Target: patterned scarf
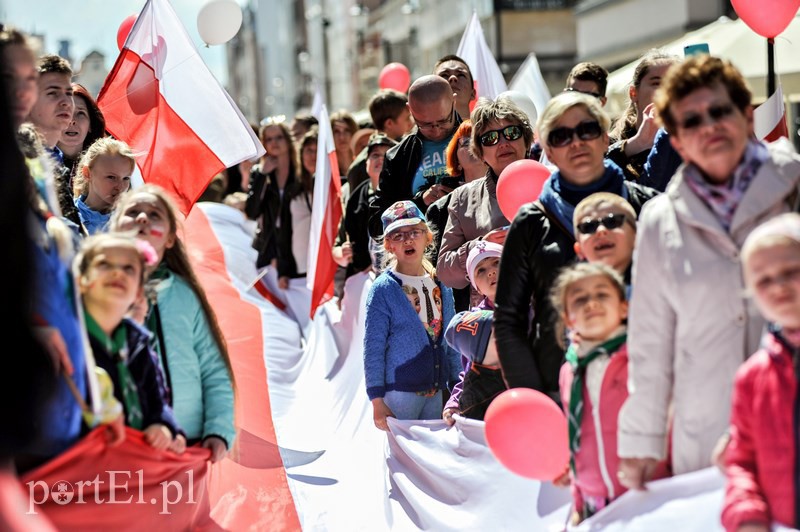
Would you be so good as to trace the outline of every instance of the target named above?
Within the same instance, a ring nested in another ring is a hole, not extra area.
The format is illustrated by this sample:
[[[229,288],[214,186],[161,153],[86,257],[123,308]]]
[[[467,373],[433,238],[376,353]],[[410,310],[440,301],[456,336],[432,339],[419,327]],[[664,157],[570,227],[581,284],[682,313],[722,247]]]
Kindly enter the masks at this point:
[[[143,414],[136,384],[127,366],[128,349],[126,328],[123,323],[115,329],[110,338],[89,313],[85,311],[85,318],[88,333],[98,341],[102,343],[115,364],[118,375],[118,384],[121,390],[126,416],[126,425],[138,430],[143,429]]]
[[[626,332],[597,346],[591,350],[583,357],[578,357],[578,349],[575,344],[571,344],[566,354],[566,359],[573,369],[573,379],[570,394],[570,399],[568,412],[568,423],[570,454],[570,465],[574,475],[576,473],[575,464],[575,457],[580,448],[581,428],[584,404],[583,397],[584,380],[587,367],[593,360],[602,355],[611,355],[615,352],[626,342],[627,336]]]
[[[549,213],[554,216],[570,233],[574,235],[573,218],[575,206],[586,197],[597,192],[608,192],[616,194],[628,199],[627,189],[624,185],[624,174],[621,168],[610,160],[604,160],[605,171],[602,176],[597,180],[587,185],[581,186],[574,185],[568,182],[561,176],[560,171],[554,172],[544,184],[539,200]]]
[[[708,182],[704,177],[700,169],[695,164],[688,164],[685,170],[686,183],[692,190],[710,209],[720,222],[726,231],[728,231],[737,208],[761,166],[769,157],[768,149],[761,141],[751,140],[747,144],[742,162],[735,169],[731,178],[725,183],[719,185]]]

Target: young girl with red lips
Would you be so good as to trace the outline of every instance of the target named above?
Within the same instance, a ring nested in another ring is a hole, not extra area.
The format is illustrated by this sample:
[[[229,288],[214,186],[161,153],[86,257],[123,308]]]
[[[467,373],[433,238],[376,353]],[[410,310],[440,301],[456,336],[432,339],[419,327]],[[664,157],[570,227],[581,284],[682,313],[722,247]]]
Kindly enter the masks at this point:
[[[371,287],[366,304],[366,327],[364,343],[364,362],[367,393],[372,402],[375,425],[382,430],[388,430],[387,418],[410,419],[436,419],[440,417],[442,405],[442,390],[449,389],[458,380],[459,364],[458,355],[444,342],[443,323],[449,323],[454,314],[452,291],[437,280],[434,269],[425,256],[425,251],[434,239],[419,208],[412,201],[398,201],[382,214],[384,243],[389,263]],[[415,292],[419,296],[420,304],[419,311],[405,294]],[[437,305],[437,296],[441,298],[441,305]]]
[[[157,266],[150,276],[155,294],[146,317],[146,324],[156,339],[162,369],[165,375],[173,409],[180,425],[185,430],[188,445],[198,443],[212,451],[212,463],[222,459],[235,438],[233,381],[226,344],[215,315],[194,272],[183,244],[178,238],[178,211],[166,191],[157,185],[146,184],[123,195],[114,211],[110,224],[111,230],[136,231],[139,238],[150,243],[158,254]]]

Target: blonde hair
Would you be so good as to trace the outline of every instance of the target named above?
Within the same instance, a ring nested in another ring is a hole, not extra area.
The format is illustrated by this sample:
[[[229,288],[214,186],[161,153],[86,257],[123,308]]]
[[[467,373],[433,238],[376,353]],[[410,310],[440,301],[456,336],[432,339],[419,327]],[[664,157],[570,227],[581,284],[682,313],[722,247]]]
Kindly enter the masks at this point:
[[[636,230],[636,213],[630,203],[621,196],[617,194],[606,192],[598,192],[588,196],[578,203],[574,210],[573,217],[574,237],[578,239],[579,233],[577,226],[587,211],[599,209],[603,204],[620,210],[625,214],[627,221],[631,223],[632,227]]]
[[[78,165],[78,169],[74,177],[73,188],[73,195],[77,197],[88,194],[89,190],[89,173],[97,158],[104,155],[113,156],[119,156],[125,159],[130,163],[132,173],[135,166],[135,159],[134,152],[126,143],[110,137],[101,137],[91,144],[83,154]]]
[[[590,277],[601,276],[608,278],[612,285],[616,289],[621,301],[626,301],[626,289],[624,281],[620,274],[612,268],[602,263],[580,262],[564,268],[557,277],[550,291],[550,301],[556,311],[557,318],[556,327],[556,338],[560,346],[564,348],[563,340],[566,330],[565,319],[567,314],[566,301],[567,292],[574,283]]]
[[[434,236],[432,232],[425,222],[422,222],[412,227],[425,230],[427,241],[422,262],[422,266],[425,272],[433,278],[436,278],[436,270],[430,258],[431,254],[433,250]],[[385,234],[384,236],[384,248],[386,252],[383,259],[382,269],[393,268],[397,265],[397,258],[391,251]]]
[[[560,93],[552,98],[546,106],[539,119],[537,126],[540,141],[544,145],[548,143],[548,137],[558,120],[570,109],[576,106],[580,106],[584,107],[589,115],[599,123],[603,132],[607,132],[610,126],[610,118],[603,109],[599,100],[592,96],[574,91],[569,91]]]
[[[81,277],[86,274],[93,259],[105,250],[110,248],[130,250],[139,258],[141,268],[140,271],[140,287],[144,284],[146,277],[147,258],[141,248],[137,245],[137,241],[133,232],[118,232],[114,233],[100,233],[89,236],[82,240],[79,250],[73,262],[73,272],[76,277]]]

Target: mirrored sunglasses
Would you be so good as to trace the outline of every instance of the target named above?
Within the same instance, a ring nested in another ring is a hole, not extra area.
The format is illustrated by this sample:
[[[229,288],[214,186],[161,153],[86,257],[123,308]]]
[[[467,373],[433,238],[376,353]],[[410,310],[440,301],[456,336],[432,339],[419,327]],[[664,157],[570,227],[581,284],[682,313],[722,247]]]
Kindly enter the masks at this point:
[[[586,141],[593,140],[599,138],[602,133],[602,129],[598,121],[593,120],[579,123],[575,128],[562,127],[554,129],[549,133],[547,141],[551,147],[565,147],[572,143],[573,138],[576,134],[579,140]]]
[[[516,125],[509,125],[504,128],[485,132],[479,136],[479,140],[482,146],[493,146],[499,143],[500,135],[501,133],[505,139],[509,141],[513,141],[522,137],[522,130],[520,126]]]
[[[590,235],[595,233],[601,225],[610,230],[616,229],[622,226],[627,219],[625,214],[617,213],[612,213],[603,217],[584,221],[578,224],[577,228],[580,233],[586,235]]]

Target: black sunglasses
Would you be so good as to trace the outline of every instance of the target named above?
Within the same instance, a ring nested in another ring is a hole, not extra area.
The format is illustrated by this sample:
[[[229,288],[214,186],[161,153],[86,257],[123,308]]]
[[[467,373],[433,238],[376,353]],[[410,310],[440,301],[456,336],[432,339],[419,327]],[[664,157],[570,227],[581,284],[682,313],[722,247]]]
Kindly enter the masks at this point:
[[[710,106],[707,110],[707,114],[713,124],[720,121],[731,115],[734,111],[734,106],[731,104],[724,104],[720,105]],[[701,126],[705,122],[704,114],[690,114],[688,117],[684,118],[680,125],[682,129],[689,130],[695,129]]]
[[[580,140],[587,141],[596,139],[600,137],[602,133],[602,129],[598,121],[593,120],[579,123],[575,128],[560,127],[552,130],[549,134],[547,139],[548,143],[551,147],[565,147],[572,143],[573,136],[576,135]]]
[[[580,233],[586,235],[590,235],[595,233],[602,224],[606,229],[611,230],[619,228],[626,222],[627,218],[625,214],[616,213],[612,213],[603,217],[584,221],[578,224],[577,228]]]
[[[501,132],[505,140],[512,141],[516,140],[523,136],[521,127],[517,125],[509,125],[502,129],[487,131],[479,136],[479,140],[482,146],[493,146],[498,144]]]

